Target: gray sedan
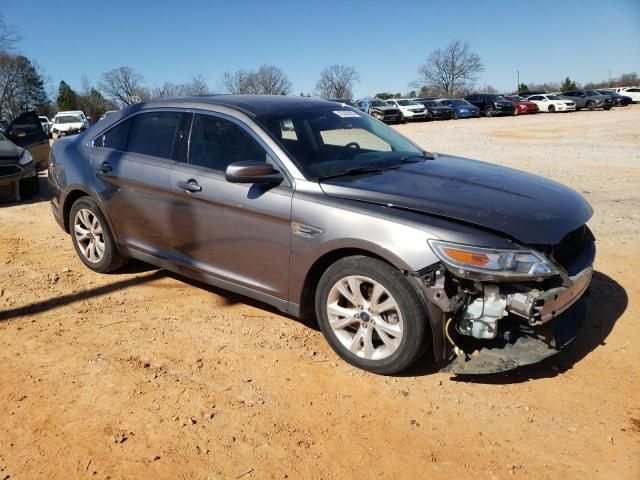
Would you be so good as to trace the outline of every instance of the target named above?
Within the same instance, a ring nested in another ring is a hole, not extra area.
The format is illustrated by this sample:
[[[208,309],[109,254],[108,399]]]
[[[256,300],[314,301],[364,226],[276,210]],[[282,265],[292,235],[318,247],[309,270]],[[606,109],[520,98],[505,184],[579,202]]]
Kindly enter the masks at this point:
[[[133,257],[269,304],[293,316],[315,316],[329,344],[345,361],[381,375],[401,372],[422,357],[459,374],[496,372],[535,362],[558,352],[577,335],[586,312],[580,299],[590,283],[595,252],[594,239],[586,224],[593,212],[581,195],[551,180],[486,163],[427,152],[381,122],[344,104],[298,97],[225,95],[144,102],[119,110],[76,137],[62,139],[53,145],[49,177],[54,217],[71,238],[77,254],[87,267],[99,272],[115,271]]]

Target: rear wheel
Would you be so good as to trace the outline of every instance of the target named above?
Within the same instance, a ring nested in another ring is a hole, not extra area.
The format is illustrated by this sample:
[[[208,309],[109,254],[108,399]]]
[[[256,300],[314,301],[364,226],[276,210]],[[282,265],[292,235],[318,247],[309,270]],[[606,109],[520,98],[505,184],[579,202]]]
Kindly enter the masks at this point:
[[[349,363],[365,370],[380,374],[394,374],[409,367],[423,353],[427,343],[427,315],[416,290],[401,272],[383,261],[363,256],[354,256],[339,260],[325,272],[319,282],[315,297],[316,313],[320,327],[327,341],[337,354]]]
[[[457,119],[459,118],[457,112],[454,111],[453,115],[453,119],[455,120],[459,120]]]
[[[95,271],[101,273],[111,272],[125,265],[128,259],[118,251],[106,219],[96,203],[88,197],[81,197],[72,205],[69,218],[72,241],[77,254],[86,266]]]

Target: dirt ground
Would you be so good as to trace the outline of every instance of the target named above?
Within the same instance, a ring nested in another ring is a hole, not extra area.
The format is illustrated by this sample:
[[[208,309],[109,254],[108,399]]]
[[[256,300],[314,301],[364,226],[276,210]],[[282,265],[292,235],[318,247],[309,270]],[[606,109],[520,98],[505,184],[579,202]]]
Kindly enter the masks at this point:
[[[567,351],[539,365],[506,374],[463,380],[438,372],[424,362],[403,376],[385,377],[362,372],[337,359],[314,325],[307,325],[248,300],[136,263],[116,274],[100,275],[87,270],[75,255],[70,240],[53,221],[46,195],[25,204],[0,204],[0,479],[80,478],[277,479],[550,478],[640,479],[640,275],[640,104],[607,112],[584,112],[398,125],[397,129],[429,149],[483,159],[551,177],[582,192],[596,210],[591,225],[597,237],[599,250],[590,301],[592,314],[578,341]]]

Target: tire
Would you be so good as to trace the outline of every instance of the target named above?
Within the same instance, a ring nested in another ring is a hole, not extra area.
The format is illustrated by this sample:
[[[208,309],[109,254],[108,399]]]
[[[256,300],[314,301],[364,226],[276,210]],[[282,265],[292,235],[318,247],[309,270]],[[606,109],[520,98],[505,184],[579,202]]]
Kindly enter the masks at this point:
[[[519,114],[519,112],[517,108],[515,108],[513,114],[513,116],[518,116]]]
[[[603,110],[607,111],[611,110],[612,107],[603,107]]]
[[[428,319],[425,308],[415,288],[399,270],[380,260],[362,256],[353,256],[341,259],[329,267],[319,281],[315,296],[315,309],[320,328],[329,344],[338,355],[347,362],[359,368],[378,374],[388,375],[397,373],[411,366],[427,348]],[[376,288],[379,292],[376,302],[373,298]],[[376,304],[386,309],[376,311]]]
[[[21,199],[26,199],[31,198],[35,196],[39,193],[39,180],[37,174],[30,177],[21,179],[19,183],[20,195]]]
[[[453,117],[451,117],[455,120],[458,120],[459,118],[457,112],[454,111]]]
[[[99,273],[106,273],[114,271],[126,264],[128,259],[120,253],[116,245],[106,219],[97,204],[90,198],[85,196],[78,199],[70,209],[69,223],[72,242],[78,256],[87,267]]]
[[[587,102],[586,106],[589,111],[594,111],[596,108],[595,102],[591,101]]]
[[[485,116],[488,117],[492,117],[494,114],[494,108],[491,106],[487,106],[485,110]]]
[[[554,105],[550,105],[548,108],[548,112],[552,113],[556,112],[554,111],[556,110]]]

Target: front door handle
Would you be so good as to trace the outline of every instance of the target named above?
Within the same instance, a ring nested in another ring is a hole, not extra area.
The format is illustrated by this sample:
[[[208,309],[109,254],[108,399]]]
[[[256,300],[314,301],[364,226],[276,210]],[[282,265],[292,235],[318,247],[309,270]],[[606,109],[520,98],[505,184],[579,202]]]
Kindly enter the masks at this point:
[[[98,169],[99,172],[105,174],[106,174],[112,171],[112,169],[111,165],[107,162],[103,162],[99,168]]]
[[[177,186],[182,189],[189,192],[200,192],[203,188],[199,185],[198,184],[196,180],[192,179],[191,179],[187,181],[179,181],[177,182]]]

